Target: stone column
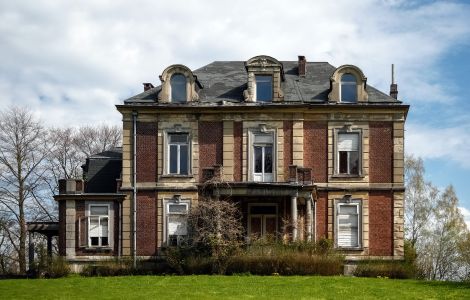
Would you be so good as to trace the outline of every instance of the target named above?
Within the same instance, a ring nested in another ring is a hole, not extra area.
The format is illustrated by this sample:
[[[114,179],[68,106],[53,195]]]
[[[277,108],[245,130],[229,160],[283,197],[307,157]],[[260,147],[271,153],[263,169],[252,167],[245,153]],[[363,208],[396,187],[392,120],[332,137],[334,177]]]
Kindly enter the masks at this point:
[[[292,196],[291,199],[291,209],[292,227],[292,241],[296,241],[297,239],[297,196]]]
[[[306,199],[306,217],[307,235],[307,241],[311,241],[312,239],[312,199],[309,197],[310,198]]]

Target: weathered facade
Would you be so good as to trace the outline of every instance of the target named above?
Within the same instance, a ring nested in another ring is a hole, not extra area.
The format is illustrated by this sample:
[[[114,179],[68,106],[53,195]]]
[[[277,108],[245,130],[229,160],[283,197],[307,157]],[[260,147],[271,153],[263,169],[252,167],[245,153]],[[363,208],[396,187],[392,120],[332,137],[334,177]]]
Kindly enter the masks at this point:
[[[389,96],[368,85],[364,74],[357,66],[347,65],[336,68],[325,62],[309,63],[300,55],[298,61],[281,62],[269,56],[257,56],[245,62],[214,62],[193,72],[183,65],[173,65],[162,71],[160,87],[144,83],[144,92],[126,100],[116,107],[123,117],[122,169],[116,175],[116,190],[103,193],[65,191],[56,197],[60,208],[60,249],[71,261],[84,262],[106,256],[137,256],[143,258],[155,258],[166,245],[179,243],[186,233],[185,213],[205,197],[223,197],[239,203],[247,238],[270,235],[283,240],[315,240],[327,238],[350,259],[374,258],[403,259],[404,124],[409,107],[396,99],[397,89],[393,83]]]

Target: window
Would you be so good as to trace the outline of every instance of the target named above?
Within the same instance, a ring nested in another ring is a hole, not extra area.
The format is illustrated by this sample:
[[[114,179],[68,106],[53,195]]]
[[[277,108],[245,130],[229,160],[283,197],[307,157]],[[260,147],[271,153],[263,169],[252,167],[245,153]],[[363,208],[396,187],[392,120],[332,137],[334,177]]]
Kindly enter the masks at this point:
[[[360,227],[361,218],[360,216],[361,208],[359,200],[354,200],[348,203],[338,203],[336,211],[337,211],[336,217],[337,229],[337,240],[336,238],[337,247],[344,248],[357,248],[361,247],[360,238]]]
[[[273,98],[273,83],[272,76],[261,75],[257,75],[255,76],[256,82],[256,101],[261,102],[271,102]]]
[[[356,175],[360,175],[360,167],[359,138],[360,134],[357,132],[353,133],[338,133],[337,138],[337,174]]]
[[[167,163],[168,163],[167,173],[177,175],[188,175],[189,173],[190,164],[189,162],[190,156],[189,133],[168,133],[168,159]]]
[[[277,212],[277,204],[249,204],[248,229],[248,233],[249,237],[259,238],[266,237],[275,237],[278,231]]]
[[[187,101],[186,84],[186,78],[183,74],[177,73],[172,76],[170,81],[171,83],[171,102],[176,103],[183,103]]]
[[[350,103],[357,102],[357,81],[355,76],[350,73],[346,73],[341,76],[341,102],[348,102]]]
[[[189,205],[189,201],[181,201],[179,202],[167,202],[165,211],[166,217],[166,239],[167,245],[172,246],[176,246],[181,244],[187,234],[187,216]]]
[[[273,182],[274,156],[274,142],[273,133],[255,133],[253,136],[253,177],[254,181],[269,182]]]
[[[89,205],[88,230],[88,246],[93,247],[98,247],[109,246],[109,205]]]

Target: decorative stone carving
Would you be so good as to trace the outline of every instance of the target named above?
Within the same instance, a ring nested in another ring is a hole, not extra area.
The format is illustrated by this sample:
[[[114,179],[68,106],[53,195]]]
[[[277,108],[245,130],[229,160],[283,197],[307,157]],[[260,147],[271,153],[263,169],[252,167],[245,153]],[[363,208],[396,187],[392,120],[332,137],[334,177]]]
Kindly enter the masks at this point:
[[[283,64],[276,60],[276,59],[269,56],[262,55],[260,56],[256,56],[250,59],[245,63],[245,67],[249,76],[247,76],[248,80],[247,89],[243,93],[244,100],[247,102],[256,102],[255,96],[256,82],[256,75],[268,75],[272,76],[273,82],[273,102],[279,102],[284,100],[284,94],[281,88],[281,82],[284,81],[284,77]]]

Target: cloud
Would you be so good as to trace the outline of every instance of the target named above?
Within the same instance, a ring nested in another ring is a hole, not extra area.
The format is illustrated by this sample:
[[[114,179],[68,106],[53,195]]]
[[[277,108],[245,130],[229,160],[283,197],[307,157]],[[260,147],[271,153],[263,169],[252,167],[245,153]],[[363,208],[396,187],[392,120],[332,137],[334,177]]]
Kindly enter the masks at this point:
[[[464,207],[459,207],[460,210],[463,216],[468,229],[470,230],[470,210]]]
[[[470,168],[470,143],[467,142],[470,140],[470,123],[464,124],[458,127],[446,127],[442,128],[429,126],[424,124],[411,123],[407,123],[406,128],[406,143],[405,148],[406,152],[425,159],[443,159],[453,161],[465,168]]]
[[[120,117],[113,106],[142,90],[141,82],[159,83],[158,76],[166,66],[175,63],[182,63],[192,68],[198,68],[214,60],[245,60],[257,54],[267,54],[282,60],[295,60],[297,55],[302,54],[312,61],[328,61],[335,65],[350,63],[360,66],[368,77],[371,84],[387,92],[390,79],[390,63],[396,63],[398,81],[401,85],[400,96],[413,101],[437,102],[450,100],[447,85],[439,80],[439,72],[434,72],[436,61],[450,49],[468,41],[470,29],[468,25],[469,6],[452,2],[413,2],[397,0],[333,1],[329,2],[297,1],[239,1],[225,2],[212,0],[200,1],[81,1],[77,2],[44,0],[31,5],[25,1],[8,1],[2,4],[0,15],[0,53],[2,60],[0,67],[0,101],[3,105],[18,104],[25,105],[35,110],[51,125],[91,123],[101,121],[119,123]]]

